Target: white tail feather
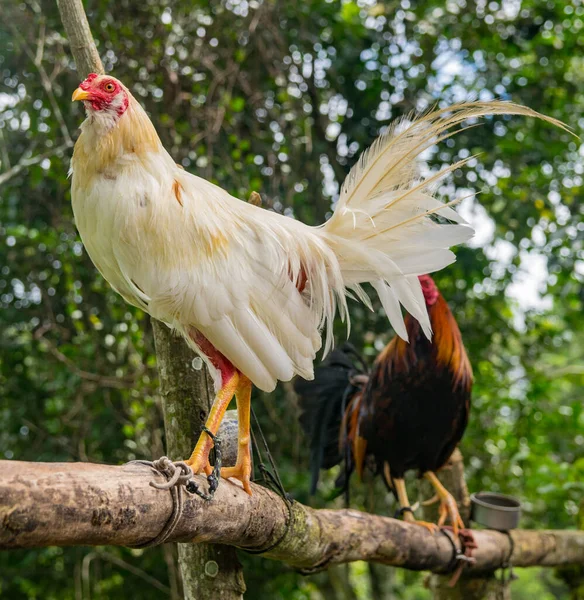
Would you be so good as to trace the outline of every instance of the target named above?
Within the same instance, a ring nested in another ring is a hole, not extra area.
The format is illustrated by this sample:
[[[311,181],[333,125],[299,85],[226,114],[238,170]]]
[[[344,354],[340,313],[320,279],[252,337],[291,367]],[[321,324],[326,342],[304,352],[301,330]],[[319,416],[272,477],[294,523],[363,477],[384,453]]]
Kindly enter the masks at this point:
[[[441,269],[454,261],[450,246],[466,241],[475,233],[451,207],[462,198],[445,203],[434,197],[435,188],[445,176],[466,164],[471,158],[460,160],[441,171],[424,178],[420,175],[416,160],[420,154],[435,144],[473,125],[452,129],[466,120],[494,114],[512,114],[536,117],[568,131],[564,124],[525,107],[507,102],[494,101],[460,104],[413,118],[400,119],[362,155],[343,183],[338,203],[330,220],[319,230],[337,256],[343,283],[333,286],[342,315],[346,313],[345,288],[353,290],[361,300],[365,295],[359,284],[369,282],[374,287],[392,325],[399,336],[407,340],[407,336],[400,304],[419,321],[425,334],[430,338],[431,328],[418,276]],[[329,323],[325,351],[332,345],[331,324],[335,306],[335,296],[328,296],[322,311],[322,322]],[[448,224],[435,221],[437,216],[452,222]]]

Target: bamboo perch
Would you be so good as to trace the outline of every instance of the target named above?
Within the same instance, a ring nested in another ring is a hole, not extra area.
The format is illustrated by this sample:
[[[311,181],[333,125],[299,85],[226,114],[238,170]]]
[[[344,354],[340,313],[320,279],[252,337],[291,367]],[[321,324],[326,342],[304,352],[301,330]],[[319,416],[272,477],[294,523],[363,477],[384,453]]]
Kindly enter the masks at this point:
[[[184,511],[169,541],[218,543],[258,550],[268,548],[281,539],[280,543],[265,553],[266,557],[283,561],[306,572],[321,570],[331,565],[359,560],[372,561],[414,570],[446,571],[451,563],[453,547],[444,534],[433,535],[423,528],[390,518],[367,514],[352,510],[315,510],[294,502],[290,527],[288,506],[279,496],[261,486],[253,485],[253,496],[249,497],[236,483],[222,481],[213,501],[207,502],[185,492]],[[140,465],[111,466],[85,463],[36,463],[0,460],[0,549],[77,545],[138,545],[156,537],[171,515],[172,505],[170,492],[153,489],[148,483],[154,478],[163,481],[163,477]],[[584,531],[537,531],[515,530],[512,534],[514,542],[513,565],[518,567],[584,564]],[[474,534],[479,547],[475,552],[476,563],[469,568],[476,572],[490,572],[505,564],[511,548],[506,534],[481,529]],[[202,486],[206,485],[204,478],[198,477]]]

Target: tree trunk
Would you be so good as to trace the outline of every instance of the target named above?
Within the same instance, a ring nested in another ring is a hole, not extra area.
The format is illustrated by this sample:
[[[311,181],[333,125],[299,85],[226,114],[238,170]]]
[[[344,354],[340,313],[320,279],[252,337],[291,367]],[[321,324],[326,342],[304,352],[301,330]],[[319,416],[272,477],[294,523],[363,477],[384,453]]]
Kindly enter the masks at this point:
[[[376,600],[393,600],[395,596],[394,591],[394,578],[395,570],[391,567],[374,563],[369,563],[368,566],[372,597]]]
[[[556,576],[566,583],[570,591],[570,600],[584,600],[584,565],[573,565],[556,569]],[[584,531],[584,498],[580,503],[579,513],[577,517],[578,521],[578,529]],[[582,552],[584,555],[584,547]]]
[[[446,575],[432,574],[429,579],[429,586],[432,591],[434,600],[511,600],[508,580],[503,581],[496,578],[494,571],[480,576],[475,575],[470,576],[464,571],[454,586],[449,585],[453,574]],[[447,464],[439,473],[439,477],[442,483],[454,497],[458,505],[461,516],[466,526],[470,527],[470,498],[464,477],[464,466],[462,454],[457,448]],[[424,519],[429,521],[436,522],[438,515],[438,503],[424,508]],[[429,482],[422,482],[423,497],[430,497],[435,493]]]
[[[181,339],[172,337],[170,330],[166,326],[153,321],[162,394],[164,398],[164,414],[168,455],[174,458],[181,456],[188,457],[200,432],[202,420],[210,405],[211,391],[205,370],[197,371],[191,368],[192,353]],[[184,585],[185,597],[189,600],[239,600],[245,590],[242,572],[234,549],[221,546],[178,544],[179,563]],[[91,72],[103,73],[104,69],[91,32],[81,0],[58,0],[58,6],[80,77],[84,77]]]
[[[349,577],[349,567],[348,563],[343,565],[337,565],[328,569],[327,573],[334,596],[331,596],[331,600],[357,600],[357,596],[351,584]]]
[[[503,581],[496,578],[492,573],[484,577],[474,577],[462,576],[454,587],[450,587],[448,584],[450,576],[442,576],[432,575],[430,585],[433,595],[433,600],[511,600],[510,587],[507,581]]]
[[[193,368],[194,354],[180,337],[174,335],[166,325],[152,319],[160,380],[168,454],[173,460],[188,458],[199,436],[214,397],[212,384],[204,366],[199,370]],[[179,543],[178,548],[179,562],[186,600],[239,600],[245,591],[243,574],[234,548],[220,545]]]
[[[77,70],[81,77],[85,77],[91,72],[104,73],[104,69],[91,32],[81,0],[57,0],[57,4],[60,12],[62,22],[64,26],[69,40],[70,48],[76,64]]]

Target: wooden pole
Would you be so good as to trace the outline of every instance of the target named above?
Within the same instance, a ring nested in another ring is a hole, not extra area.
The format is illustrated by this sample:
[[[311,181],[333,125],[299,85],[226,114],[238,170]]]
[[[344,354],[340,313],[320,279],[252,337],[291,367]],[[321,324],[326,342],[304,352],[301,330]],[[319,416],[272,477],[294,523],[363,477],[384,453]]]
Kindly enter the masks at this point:
[[[556,569],[555,575],[566,583],[569,589],[569,596],[570,600],[584,600],[584,565],[571,565],[569,566]],[[584,497],[580,502],[579,512],[577,516],[577,526],[584,534]]]
[[[191,366],[193,354],[182,340],[173,336],[165,325],[153,321],[162,394],[165,400],[164,407],[167,453],[173,458],[189,456],[201,429],[201,415],[208,410],[211,389],[205,370],[195,371]],[[190,545],[180,544],[178,548],[180,570],[186,600],[240,600],[245,589],[242,571],[234,548],[206,545]],[[104,69],[91,32],[81,0],[57,0],[61,18],[67,34],[80,78],[91,72],[103,73]]]
[[[285,562],[307,573],[326,569],[332,565],[360,560],[371,561],[414,570],[446,571],[452,558],[452,546],[443,534],[433,535],[424,528],[394,519],[352,510],[314,510],[295,501],[290,510],[282,498],[264,487],[253,484],[251,497],[235,482],[223,480],[211,502],[184,492],[184,507],[169,541],[224,544],[257,550],[266,549],[265,557]],[[151,480],[164,481],[164,477],[141,465],[110,466],[86,463],[38,463],[0,460],[0,549],[77,545],[141,545],[155,538],[169,520],[173,505],[170,492],[149,486]],[[512,534],[515,548],[513,564],[518,567],[584,564],[584,532],[575,530],[555,531],[535,531],[515,530]],[[491,573],[506,561],[511,543],[506,535],[495,531],[482,530],[474,533],[478,546],[470,574]],[[207,479],[197,475],[197,482],[204,488]]]
[[[168,456],[175,458],[188,458],[199,436],[213,399],[213,388],[204,365],[199,371],[193,368],[194,354],[180,337],[173,335],[167,326],[153,319],[152,322],[154,333],[161,392],[163,398],[164,416]],[[246,589],[240,564],[234,547],[205,544],[178,543],[179,564],[186,600],[233,600],[242,598]]]
[[[434,600],[510,600],[509,581],[496,577],[494,570],[503,564],[500,563],[490,571],[484,572],[479,576],[465,569],[455,584],[451,585],[452,575],[433,574],[430,578],[429,584]],[[462,518],[466,525],[470,527],[470,497],[464,476],[464,464],[462,455],[457,448],[445,467],[439,471],[439,477],[444,486],[449,490],[457,502]],[[438,504],[424,507],[424,519],[436,522],[438,517]],[[431,497],[435,492],[428,482],[423,482],[422,488],[424,497]]]

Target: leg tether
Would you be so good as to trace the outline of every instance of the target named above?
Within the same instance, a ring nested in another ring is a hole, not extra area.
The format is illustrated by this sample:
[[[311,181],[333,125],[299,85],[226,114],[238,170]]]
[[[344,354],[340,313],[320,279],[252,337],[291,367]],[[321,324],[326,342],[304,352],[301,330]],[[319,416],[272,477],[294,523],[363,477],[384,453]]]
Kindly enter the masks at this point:
[[[408,498],[404,479],[394,477],[393,482],[400,507],[400,514],[404,521],[421,526],[427,529],[432,533],[436,533],[438,531],[438,527],[433,523],[416,520],[414,516],[414,507],[411,507]]]
[[[207,475],[208,489],[208,493],[206,494],[200,490],[194,479],[190,479],[185,486],[187,491],[197,495],[206,500],[211,500],[219,484],[221,465],[221,442],[207,427],[203,427],[202,432],[207,434],[213,443],[213,448],[215,456],[214,466]]]

